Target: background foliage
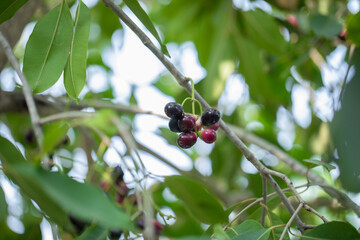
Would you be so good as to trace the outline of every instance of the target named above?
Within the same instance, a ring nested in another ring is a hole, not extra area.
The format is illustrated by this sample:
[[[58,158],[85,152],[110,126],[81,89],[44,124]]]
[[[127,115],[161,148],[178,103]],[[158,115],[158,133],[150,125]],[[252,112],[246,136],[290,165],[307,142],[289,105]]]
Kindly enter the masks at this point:
[[[223,132],[219,131],[216,143],[212,146],[199,146],[186,151],[176,148],[176,155],[157,147],[142,144],[137,115],[148,114],[151,122],[161,119],[161,123],[153,133],[171,145],[176,146],[176,134],[169,131],[164,113],[141,108],[138,88],[142,84],[133,84],[120,79],[130,90],[129,96],[119,104],[115,87],[110,84],[100,91],[92,89],[89,83],[90,68],[100,69],[108,83],[116,70],[105,56],[107,51],[115,46],[121,48],[127,31],[114,12],[101,1],[7,1],[0,2],[0,28],[18,17],[17,12],[32,2],[37,2],[35,14],[32,19],[36,24],[25,46],[19,43],[14,49],[30,87],[40,116],[40,123],[35,123],[29,116],[19,82],[12,90],[0,89],[0,158],[1,162],[0,213],[0,236],[4,239],[38,239],[44,236],[44,226],[40,229],[41,221],[50,222],[54,236],[64,239],[106,239],[109,231],[121,230],[125,239],[145,238],[136,221],[143,215],[159,220],[165,226],[159,235],[165,239],[279,239],[291,215],[276,194],[267,201],[265,225],[261,223],[263,208],[258,202],[247,209],[228,226],[229,222],[250,203],[263,196],[262,177],[257,171],[251,170],[245,157]],[[283,239],[360,239],[355,227],[359,227],[359,157],[360,113],[358,109],[360,85],[360,13],[351,7],[354,1],[300,1],[160,0],[139,1],[125,0],[117,4],[128,13],[179,69],[184,70],[184,65],[180,60],[184,46],[192,46],[199,63],[206,73],[201,79],[197,79],[195,88],[208,103],[222,111],[222,118],[266,166],[287,175],[296,186],[309,183],[308,187],[299,189],[307,203],[330,221],[325,224],[313,213],[302,210],[297,214],[312,229],[300,234],[294,223]],[[149,84],[168,99],[181,103],[188,95],[169,72],[162,70]],[[143,154],[152,156],[177,173],[171,176],[157,176],[142,166]],[[125,182],[131,189],[121,201],[117,198],[119,190],[114,182],[113,170],[118,164],[125,171]],[[20,214],[16,215],[10,207],[5,187],[10,184],[20,195]],[[16,73],[7,64],[0,76],[2,89],[12,80],[6,72]],[[191,161],[192,169],[181,169],[178,158],[184,154]],[[80,164],[85,174],[83,179],[74,179],[69,173]],[[59,82],[67,93],[60,96],[51,95],[51,89],[59,88]],[[18,233],[11,223],[12,218],[20,220],[24,229]],[[88,224],[79,232],[70,216]],[[285,192],[296,210],[298,203],[291,192]],[[32,129],[36,124],[40,125],[43,136],[39,138]],[[116,164],[107,157],[114,149],[119,160]],[[15,23],[12,32],[23,32]],[[286,184],[277,178],[280,188],[286,188]],[[205,161],[209,171],[205,171],[201,161]],[[138,72],[147,66],[137,65]],[[115,145],[120,141],[124,151]],[[190,104],[184,110],[191,113]],[[83,153],[81,160],[77,157],[79,152]],[[274,190],[268,185],[268,194]]]

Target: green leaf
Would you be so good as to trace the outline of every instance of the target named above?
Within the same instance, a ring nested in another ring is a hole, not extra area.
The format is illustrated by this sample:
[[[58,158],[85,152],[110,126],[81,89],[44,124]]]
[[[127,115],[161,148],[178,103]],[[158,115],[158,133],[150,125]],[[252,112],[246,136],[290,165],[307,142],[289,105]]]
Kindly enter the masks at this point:
[[[260,240],[260,239],[264,240],[268,239],[269,236],[271,232],[270,229],[267,229],[262,226],[259,222],[250,219],[245,221],[239,225],[236,226],[227,230],[226,231],[227,235],[232,239],[236,239],[241,240],[239,239],[256,240]]]
[[[326,15],[316,14],[311,17],[310,21],[310,25],[312,29],[315,33],[316,35],[323,36],[328,39],[331,39],[339,34],[342,28],[342,26],[338,21],[336,17],[330,15]]]
[[[46,90],[56,83],[64,69],[69,54],[69,50],[72,37],[73,27],[73,23],[69,9],[64,0],[63,2],[53,9],[38,21],[29,39],[25,50],[23,71],[34,93],[38,93]]]
[[[178,198],[182,200],[193,215],[202,222],[209,224],[220,223],[227,221],[227,217],[220,202],[214,195],[210,193],[202,183],[191,178],[186,176],[174,175],[165,178],[165,184],[176,196]]]
[[[303,161],[306,162],[314,164],[317,166],[320,165],[324,167],[329,171],[335,169],[336,169],[336,167],[332,165],[322,161],[310,159],[306,160]]]
[[[359,12],[356,14],[348,17],[347,22],[347,38],[354,44],[358,47],[360,47],[360,33],[359,35],[360,29],[360,12]]]
[[[9,19],[16,13],[18,9],[19,9],[29,0],[2,0],[0,3],[0,24]]]
[[[94,225],[92,225],[83,232],[76,240],[101,240],[106,239],[108,231],[108,230],[100,226]]]
[[[227,235],[223,229],[223,227],[221,225],[217,224],[216,226],[215,224],[213,231],[214,229],[214,235],[215,239],[231,240],[231,238]]]
[[[2,223],[5,219],[6,221],[7,211],[7,203],[5,198],[5,194],[1,186],[0,187],[0,223]]]
[[[255,10],[257,11],[252,11],[244,12],[243,15],[245,21],[244,25],[246,32],[253,42],[262,48],[271,53],[281,53],[285,51],[287,44],[283,36],[281,35],[279,25],[275,21],[272,16],[260,10]]]
[[[4,172],[10,180],[19,185],[22,190],[39,205],[39,206],[52,220],[61,225],[65,226],[67,220],[67,216],[65,212],[61,209],[59,205],[54,202],[48,195],[44,189],[38,185],[42,183],[35,178],[37,175],[36,168],[25,160],[20,152],[6,139],[0,136],[0,159],[2,163]]]
[[[358,176],[360,175],[360,168],[358,166],[360,158],[360,150],[358,142],[358,139],[360,135],[360,112],[356,105],[360,102],[360,49],[356,48],[353,54],[352,59],[350,64],[352,69],[354,69],[354,73],[343,88],[341,96],[341,109],[334,113],[334,118],[330,126],[331,136],[338,154],[338,157],[333,160],[339,165],[340,175],[340,180],[343,187],[349,191],[356,192],[360,192],[360,180]],[[334,152],[330,152],[330,156],[332,156]]]
[[[138,1],[136,0],[124,0],[124,1],[129,8],[143,24],[156,39],[159,43],[161,46],[161,50],[166,56],[170,57],[166,45],[163,44],[159,35],[154,25],[147,14],[140,5]]]
[[[43,151],[47,153],[52,153],[55,148],[60,147],[61,143],[62,142],[63,142],[67,132],[69,129],[69,125],[62,121],[51,123],[50,123],[45,126],[44,127]]]
[[[88,222],[93,221],[104,227],[120,229],[129,229],[133,227],[128,216],[124,213],[99,189],[89,185],[77,182],[65,175],[55,172],[48,172],[40,168],[36,168],[29,162],[25,160],[21,154],[9,141],[0,136],[0,156],[6,175],[17,184],[26,193],[45,211],[47,215],[61,223],[67,218],[67,212],[75,217]]]
[[[70,54],[68,60],[65,70],[64,75],[64,84],[67,92],[70,97],[77,99],[86,82],[86,69],[87,55],[88,43],[90,28],[90,12],[87,6],[80,0],[76,13],[74,27],[74,31],[72,37]]]
[[[337,221],[334,221],[326,223],[320,225],[309,231],[300,239],[305,240],[315,239],[328,240],[339,240],[337,239],[346,240],[358,240],[360,239],[360,235],[354,227],[348,223],[344,222]]]

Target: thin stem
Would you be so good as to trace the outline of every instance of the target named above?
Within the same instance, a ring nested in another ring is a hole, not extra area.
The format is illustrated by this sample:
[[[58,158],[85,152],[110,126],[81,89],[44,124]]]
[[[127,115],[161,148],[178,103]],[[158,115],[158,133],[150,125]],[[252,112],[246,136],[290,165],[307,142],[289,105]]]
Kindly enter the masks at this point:
[[[300,203],[298,207],[293,214],[285,226],[283,231],[281,235],[279,240],[282,240],[284,238],[288,228],[289,228],[291,224],[294,220],[297,215],[303,206],[303,203]]]
[[[9,43],[0,30],[0,44],[4,50],[5,53],[10,63],[17,73],[23,85],[22,89],[28,109],[29,112],[32,125],[39,148],[42,149],[43,135],[43,133],[39,123],[40,118],[37,110],[35,102],[32,96],[32,92],[30,87],[25,77],[20,68],[19,62],[18,61],[15,56]]]
[[[266,178],[262,176],[262,189],[263,201],[263,205],[266,206],[267,202],[267,182]],[[266,214],[266,210],[264,207],[262,211],[261,222],[262,226],[265,227],[265,220]]]

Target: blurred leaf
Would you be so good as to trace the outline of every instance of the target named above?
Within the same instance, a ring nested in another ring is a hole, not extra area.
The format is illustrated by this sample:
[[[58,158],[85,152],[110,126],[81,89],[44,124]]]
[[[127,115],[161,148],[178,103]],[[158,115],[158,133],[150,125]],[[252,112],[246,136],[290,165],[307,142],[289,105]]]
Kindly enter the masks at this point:
[[[106,239],[108,231],[108,230],[100,226],[95,225],[91,225],[93,226],[88,227],[80,236],[75,239],[78,240],[101,240]]]
[[[152,186],[153,198],[157,206],[162,207],[166,207],[171,208],[175,215],[176,219],[175,223],[170,225],[166,225],[162,233],[163,235],[168,237],[175,238],[183,236],[195,236],[202,235],[204,231],[200,224],[198,220],[194,218],[190,212],[184,207],[184,203],[178,200],[174,201],[170,201],[166,198],[166,194],[164,190],[168,191],[170,189],[165,188],[165,184],[157,184]]]
[[[358,47],[360,47],[360,33],[359,35],[360,29],[360,12],[359,12],[356,14],[348,17],[347,22],[347,33],[346,37],[354,44]]]
[[[287,47],[287,44],[279,29],[279,25],[275,21],[273,17],[266,13],[260,10],[251,11],[243,12],[245,30],[252,42],[256,43],[257,45],[270,53],[280,53],[284,52]]]
[[[218,224],[217,223],[214,227],[213,232],[214,230],[214,235],[213,235],[215,239],[230,240],[232,239],[224,232],[226,231],[224,231],[222,226]]]
[[[33,31],[28,40],[25,51],[23,71],[31,87],[35,93],[43,92],[56,83],[64,69],[68,56],[73,30],[73,24],[70,11],[65,1],[61,1],[63,2],[53,9],[37,22]]]
[[[214,195],[210,193],[202,183],[191,178],[186,176],[175,175],[173,176],[169,176],[165,178],[165,185],[180,199],[184,201],[185,205],[190,211],[193,215],[201,221],[208,224],[219,223],[225,222],[227,219],[225,212],[218,199]]]
[[[147,14],[140,5],[138,1],[139,0],[124,0],[124,1],[129,8],[136,16],[149,31],[155,38],[161,46],[161,50],[166,56],[170,57],[166,45],[163,44],[159,35],[154,25]]]
[[[309,231],[303,236],[300,238],[303,240],[311,240],[315,238],[317,239],[338,240],[338,239],[345,240],[358,240],[360,239],[360,235],[354,227],[348,223],[336,221],[332,221],[332,222],[325,223],[320,225]]]
[[[19,9],[27,2],[29,1],[27,0],[2,0],[0,3],[0,24],[11,18],[17,11]]]
[[[360,192],[360,178],[358,177],[360,174],[360,169],[358,165],[360,158],[359,138],[360,134],[360,111],[356,104],[360,102],[360,49],[357,48],[354,52],[350,65],[354,68],[354,73],[350,79],[348,79],[347,83],[343,88],[341,99],[341,108],[335,113],[334,118],[330,126],[332,138],[333,141],[338,154],[338,159],[335,160],[339,166],[340,172],[340,180],[344,188],[353,192]]]
[[[310,25],[312,29],[315,33],[317,35],[322,36],[330,40],[339,34],[342,28],[342,26],[339,22],[337,18],[331,15],[326,15],[316,14],[311,17],[310,21]]]
[[[259,222],[250,219],[243,222],[241,224],[227,230],[226,232],[228,236],[232,239],[241,240],[241,239],[252,240],[267,240],[271,232],[270,229],[267,229],[263,227],[262,226]]]
[[[57,172],[49,172],[35,167],[24,159],[21,154],[9,141],[4,138],[0,137],[0,158],[3,164],[7,176],[15,182],[23,190],[51,217],[58,220],[62,223],[67,215],[64,213],[69,213],[78,218],[89,222],[93,221],[105,227],[113,228],[130,229],[132,225],[128,216],[124,213],[99,189],[89,185],[77,182],[70,178]]]
[[[72,37],[70,54],[68,60],[65,70],[64,75],[64,84],[67,92],[70,97],[77,99],[86,82],[86,67],[87,57],[88,41],[90,29],[90,12],[87,6],[80,0],[76,13],[74,27],[74,31]]]
[[[108,136],[112,136],[116,134],[117,133],[117,129],[111,121],[112,117],[116,117],[116,112],[110,109],[103,109],[96,112],[96,116],[92,118],[89,118],[81,120],[83,124],[90,127],[91,128],[95,128],[100,130],[104,132]]]
[[[5,198],[5,194],[1,186],[0,187],[0,223],[1,223],[6,220],[7,212],[7,203]]]
[[[175,81],[171,75],[167,74],[165,75],[161,75],[158,79],[153,85],[166,95],[171,96],[175,98],[179,93],[183,91],[183,88],[179,86],[179,84]]]
[[[336,169],[336,167],[332,165],[325,162],[318,160],[309,159],[305,160],[302,161],[306,162],[311,163],[316,165],[312,167],[315,167],[320,165],[324,167],[329,171],[335,169]]]
[[[63,142],[67,132],[69,129],[69,125],[62,121],[58,121],[60,122],[55,122],[47,124],[44,128],[44,130],[43,151],[47,153],[51,153],[56,147],[60,147],[61,143]]]

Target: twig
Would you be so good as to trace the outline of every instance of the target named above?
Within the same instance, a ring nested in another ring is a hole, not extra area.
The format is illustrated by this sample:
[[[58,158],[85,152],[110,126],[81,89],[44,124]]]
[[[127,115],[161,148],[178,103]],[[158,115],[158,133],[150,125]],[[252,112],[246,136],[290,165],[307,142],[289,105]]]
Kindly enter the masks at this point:
[[[262,192],[263,198],[262,196],[263,200],[261,201],[263,201],[263,205],[266,206],[267,202],[267,181],[265,177],[263,175],[262,178]],[[266,212],[267,212],[265,208],[263,208],[262,213],[261,220],[261,224],[264,228],[265,226],[265,222]]]
[[[304,176],[308,175],[308,178],[311,180],[312,184],[315,184],[319,186],[330,196],[334,198],[345,207],[351,209],[360,217],[360,206],[350,199],[348,195],[333,187],[328,184],[324,179],[310,171],[307,173],[307,168],[298,161],[285,152],[275,145],[251,133],[247,132],[241,128],[236,126],[230,126],[233,131],[244,141],[254,144],[271,153],[288,166],[295,172],[299,174]]]
[[[0,30],[0,43],[10,63],[17,73],[23,85],[22,89],[28,109],[29,112],[32,125],[38,145],[40,149],[42,148],[43,136],[43,135],[39,122],[40,118],[33,98],[31,89],[25,77],[20,68],[18,61],[15,56],[9,43]]]
[[[293,214],[289,220],[284,228],[284,229],[279,239],[280,240],[282,240],[284,238],[288,228],[289,228],[291,224],[294,220],[297,215],[303,206],[303,203],[300,203],[298,207]]]
[[[103,0],[104,3],[134,32],[148,49],[156,56],[175,78],[181,86],[183,86],[189,94],[192,94],[192,89],[189,83],[189,79],[184,76],[166,57],[151,41],[143,31],[124,13],[122,9],[113,2],[113,0]],[[266,174],[265,172],[267,168],[260,162],[246,146],[226,124],[220,119],[220,126],[227,136],[252,164],[257,168],[260,173],[264,173],[264,175],[269,182],[278,194],[290,213],[293,214],[295,210],[276,182],[268,172]],[[210,108],[209,104],[205,101],[197,91],[194,91],[195,98],[199,101],[204,108]],[[305,233],[303,228],[304,224],[298,216],[295,216],[295,220],[296,225],[300,232]],[[291,182],[287,177],[286,183]],[[289,185],[290,189],[293,185]]]
[[[308,204],[304,204],[304,208],[308,211],[311,212],[323,220],[324,223],[330,222],[328,220],[314,209],[309,206]]]
[[[41,125],[52,122],[57,121],[64,119],[83,118],[94,117],[96,113],[92,112],[73,111],[69,111],[67,112],[62,112],[48,116],[41,118],[39,122]]]

